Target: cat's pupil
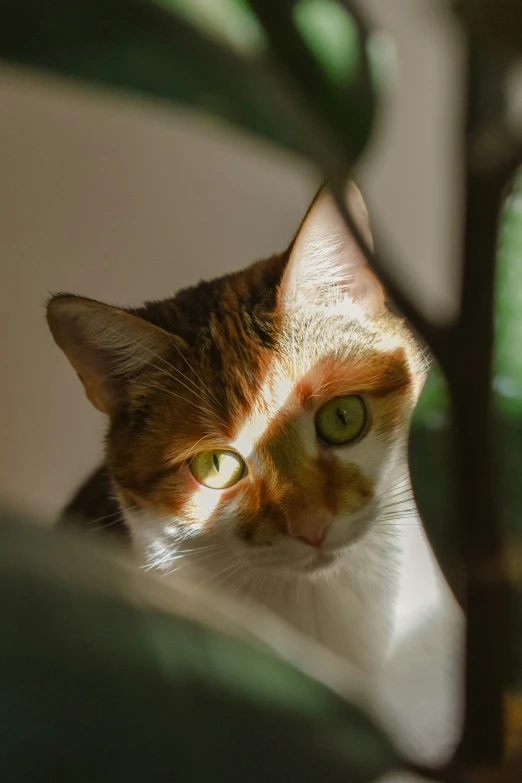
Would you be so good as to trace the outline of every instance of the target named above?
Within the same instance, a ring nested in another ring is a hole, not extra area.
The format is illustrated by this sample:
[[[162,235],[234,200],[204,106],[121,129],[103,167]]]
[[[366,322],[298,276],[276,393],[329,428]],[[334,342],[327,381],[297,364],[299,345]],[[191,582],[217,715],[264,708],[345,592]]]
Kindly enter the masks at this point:
[[[337,415],[343,426],[347,426],[347,421],[345,411],[341,410],[342,409],[337,409]]]
[[[215,453],[213,455],[213,462],[216,472],[219,472],[219,459]]]

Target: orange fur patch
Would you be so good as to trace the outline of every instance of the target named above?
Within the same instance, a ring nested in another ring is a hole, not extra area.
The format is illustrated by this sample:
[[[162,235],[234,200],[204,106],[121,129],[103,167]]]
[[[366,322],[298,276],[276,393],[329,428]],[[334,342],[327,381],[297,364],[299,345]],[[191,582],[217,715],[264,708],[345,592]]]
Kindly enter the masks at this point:
[[[210,529],[227,503],[236,497],[237,535],[254,543],[270,544],[286,530],[288,517],[304,509],[311,513],[326,509],[333,515],[350,515],[362,509],[374,496],[373,481],[355,464],[338,459],[334,451],[322,448],[314,455],[306,451],[299,428],[299,415],[310,415],[329,399],[346,394],[362,394],[368,402],[369,426],[380,434],[391,434],[403,424],[411,395],[411,371],[408,359],[413,350],[410,336],[391,313],[383,319],[383,327],[394,334],[395,344],[406,346],[383,350],[358,324],[353,337],[354,349],[343,355],[334,344],[322,359],[316,345],[317,362],[300,377],[282,385],[283,399],[273,409],[273,401],[262,399],[273,384],[274,367],[285,368],[278,346],[280,315],[274,306],[273,290],[281,260],[273,259],[213,284],[202,284],[217,308],[208,313],[191,350],[183,356],[172,350],[165,364],[145,367],[147,371],[128,380],[128,408],[114,418],[107,442],[107,461],[110,472],[127,504],[151,509],[157,515],[189,524],[198,520]],[[247,475],[237,487],[212,495],[211,512],[197,520],[194,504],[197,489],[187,463],[199,450],[228,447],[248,417],[265,405],[266,418]],[[191,314],[204,299],[189,300]],[[163,328],[167,328],[159,314],[149,318]],[[191,346],[189,326],[180,335]],[[175,316],[183,322],[179,309]],[[263,289],[264,274],[269,276]]]

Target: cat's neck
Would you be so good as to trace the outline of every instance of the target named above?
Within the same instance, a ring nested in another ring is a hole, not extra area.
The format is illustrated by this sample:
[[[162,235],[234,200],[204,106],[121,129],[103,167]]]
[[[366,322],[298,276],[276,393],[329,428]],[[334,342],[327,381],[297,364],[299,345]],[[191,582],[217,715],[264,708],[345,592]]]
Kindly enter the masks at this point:
[[[391,535],[387,544],[381,539],[377,542],[366,538],[352,547],[346,554],[335,572],[317,575],[313,580],[306,577],[290,579],[279,578],[269,575],[251,591],[252,597],[274,611],[293,626],[351,662],[365,669],[371,668],[379,663],[389,646],[393,632],[393,606],[399,583],[397,570],[394,566],[394,559],[400,557],[398,550],[390,557],[390,550],[398,548]]]
[[[367,671],[378,668],[403,642],[410,632],[432,612],[437,612],[449,591],[437,565],[419,520],[413,517],[399,526],[369,534],[349,549],[335,572],[321,574],[313,579],[302,577],[289,579],[268,573],[242,582],[241,593],[246,599],[254,599],[276,613],[291,625],[356,665]]]
[[[254,572],[250,580],[245,580],[242,571],[234,594],[246,602],[254,600],[275,613],[284,621],[371,676],[376,704],[391,735],[401,748],[414,759],[436,764],[448,758],[458,737],[461,717],[458,696],[460,685],[460,650],[462,646],[462,615],[439,569],[420,523],[415,517],[403,518],[385,531],[381,528],[367,534],[347,551],[337,571],[310,578],[282,578],[273,573]],[[220,573],[229,574],[236,567],[227,560],[225,566],[207,555],[206,559],[183,558],[179,566],[164,573],[163,579],[174,582],[187,576],[198,583],[218,586]]]
[[[337,568],[314,576],[289,576],[255,570],[252,574],[240,564],[235,589],[230,589],[230,559],[226,560],[225,567],[219,558],[210,557],[187,556],[171,576],[175,579],[189,566],[191,571],[202,572],[199,577],[203,583],[223,584],[223,590],[234,592],[243,600],[254,600],[271,610],[291,625],[347,660],[367,671],[376,669],[428,613],[439,605],[448,589],[436,563],[419,521],[416,517],[401,518],[401,522],[368,532],[347,550]],[[144,527],[138,524],[135,529]]]

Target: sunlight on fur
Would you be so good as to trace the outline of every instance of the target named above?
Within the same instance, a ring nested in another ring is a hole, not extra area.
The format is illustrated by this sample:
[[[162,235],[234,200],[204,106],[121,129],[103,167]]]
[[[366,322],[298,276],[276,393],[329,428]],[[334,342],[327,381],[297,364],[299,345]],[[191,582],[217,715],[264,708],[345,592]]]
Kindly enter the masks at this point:
[[[68,294],[57,295],[49,302],[48,319],[53,336],[80,377],[89,400],[109,417],[104,464],[68,507],[87,524],[112,517],[129,533],[138,566],[177,580],[188,566],[207,587],[232,594],[240,602],[257,601],[291,626],[349,662],[375,683],[375,697],[411,756],[432,762],[449,753],[457,740],[460,716],[458,655],[462,633],[462,616],[437,566],[419,521],[410,484],[407,449],[410,420],[427,372],[427,358],[403,320],[389,310],[385,295],[324,187],[319,193],[288,250],[230,275],[181,291],[170,299],[126,310]],[[363,198],[353,183],[347,187],[347,201],[366,240],[372,239]]]

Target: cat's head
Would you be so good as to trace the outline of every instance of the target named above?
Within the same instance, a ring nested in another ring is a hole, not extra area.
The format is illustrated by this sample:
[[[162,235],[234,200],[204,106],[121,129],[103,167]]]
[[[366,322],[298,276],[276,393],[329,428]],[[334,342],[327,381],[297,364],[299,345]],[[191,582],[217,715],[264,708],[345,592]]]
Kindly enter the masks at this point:
[[[105,455],[115,491],[125,510],[132,537],[146,564],[170,569],[184,552],[197,559],[229,556],[230,564],[291,574],[315,573],[335,563],[343,552],[389,512],[398,478],[406,479],[406,447],[410,417],[424,380],[425,361],[409,331],[386,307],[384,293],[343,222],[327,189],[320,191],[289,250],[239,272],[182,291],[169,300],[149,303],[137,310],[126,310],[71,295],[58,295],[49,302],[48,319],[53,336],[80,377],[90,401],[110,418]],[[372,243],[367,214],[360,192],[350,184],[346,196],[362,234]]]

